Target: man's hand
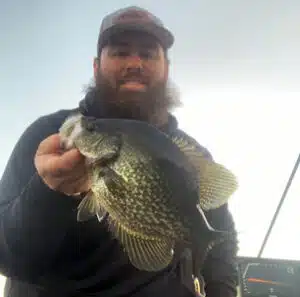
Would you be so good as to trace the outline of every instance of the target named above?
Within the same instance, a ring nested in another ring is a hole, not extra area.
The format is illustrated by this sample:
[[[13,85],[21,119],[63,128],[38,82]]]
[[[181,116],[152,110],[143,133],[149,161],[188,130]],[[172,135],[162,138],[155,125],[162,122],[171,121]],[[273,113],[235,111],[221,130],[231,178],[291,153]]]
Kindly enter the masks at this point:
[[[76,195],[80,193],[87,192],[90,188],[90,184],[84,158],[77,149],[72,149],[63,153],[60,143],[60,138],[58,134],[53,134],[41,142],[37,150],[34,161],[38,173],[48,187],[53,190],[61,192],[67,195]]]

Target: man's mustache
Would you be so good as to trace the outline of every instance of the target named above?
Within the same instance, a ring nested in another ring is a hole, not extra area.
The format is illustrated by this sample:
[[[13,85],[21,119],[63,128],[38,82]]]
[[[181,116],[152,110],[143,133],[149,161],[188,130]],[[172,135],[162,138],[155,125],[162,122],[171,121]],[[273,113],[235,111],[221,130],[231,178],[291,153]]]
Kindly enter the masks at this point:
[[[145,84],[149,83],[149,77],[142,68],[129,68],[121,74],[118,80],[119,83],[127,83],[125,82],[133,81]]]

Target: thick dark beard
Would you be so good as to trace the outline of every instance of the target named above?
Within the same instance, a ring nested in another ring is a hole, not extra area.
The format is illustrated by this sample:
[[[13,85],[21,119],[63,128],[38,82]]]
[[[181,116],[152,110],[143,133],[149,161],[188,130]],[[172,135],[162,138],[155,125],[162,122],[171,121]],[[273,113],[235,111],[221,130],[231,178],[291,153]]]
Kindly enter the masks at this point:
[[[92,105],[92,109],[93,116],[103,115],[104,110],[105,112],[105,117],[109,117],[140,120],[160,125],[167,120],[168,113],[175,108],[181,106],[181,102],[177,91],[174,84],[171,85],[170,81],[158,85],[144,92],[119,91],[114,88],[100,75],[98,75],[97,80],[93,80],[85,89],[86,97],[90,101],[88,105]]]

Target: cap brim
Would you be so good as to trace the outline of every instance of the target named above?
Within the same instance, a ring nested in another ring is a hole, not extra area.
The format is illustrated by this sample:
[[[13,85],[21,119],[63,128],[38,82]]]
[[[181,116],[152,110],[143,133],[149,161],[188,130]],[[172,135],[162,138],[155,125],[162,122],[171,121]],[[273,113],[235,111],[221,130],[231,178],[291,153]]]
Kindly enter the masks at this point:
[[[168,30],[160,26],[150,23],[152,24],[116,24],[105,30],[100,34],[98,42],[98,49],[102,47],[108,40],[112,35],[126,31],[135,31],[148,33],[148,34],[153,36],[156,38],[163,48],[168,49],[172,46],[174,42],[174,38],[171,32]]]

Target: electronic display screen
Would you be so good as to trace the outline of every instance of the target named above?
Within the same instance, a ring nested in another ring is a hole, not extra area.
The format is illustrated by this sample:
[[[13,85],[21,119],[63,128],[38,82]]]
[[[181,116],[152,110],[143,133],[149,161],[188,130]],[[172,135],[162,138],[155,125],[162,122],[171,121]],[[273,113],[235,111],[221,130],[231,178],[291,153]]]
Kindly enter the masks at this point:
[[[239,260],[239,273],[241,292],[241,297],[300,297],[300,261],[281,260],[260,258],[240,257]]]

